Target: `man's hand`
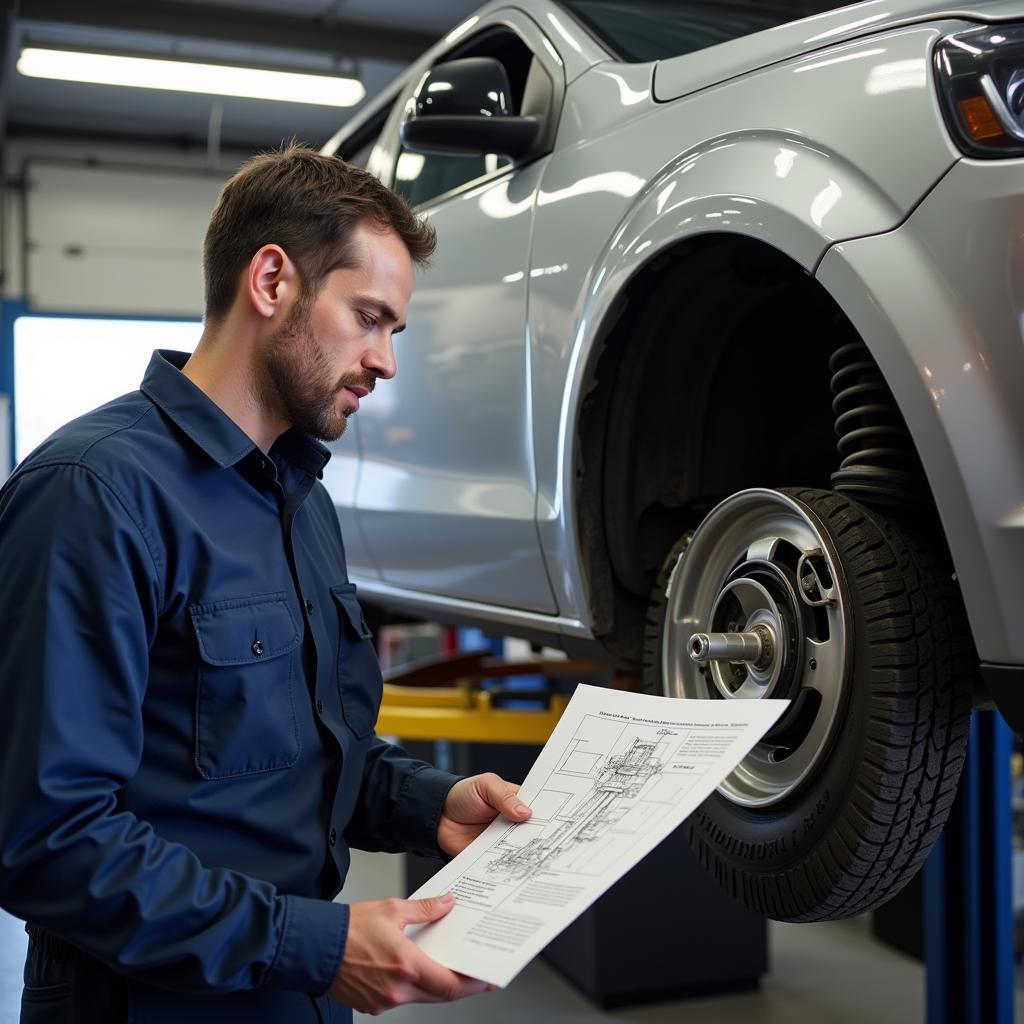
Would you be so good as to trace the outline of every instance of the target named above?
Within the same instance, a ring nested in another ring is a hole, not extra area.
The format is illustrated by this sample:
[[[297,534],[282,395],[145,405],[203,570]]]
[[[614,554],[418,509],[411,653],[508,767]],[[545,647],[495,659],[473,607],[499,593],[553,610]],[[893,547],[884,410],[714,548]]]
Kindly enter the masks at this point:
[[[443,806],[437,837],[440,848],[449,856],[456,856],[491,823],[498,813],[513,822],[525,822],[532,814],[532,810],[518,799],[518,786],[502,779],[494,773],[486,773],[458,781],[449,792]]]
[[[355,903],[350,906],[350,923],[343,959],[329,993],[333,998],[357,1011],[374,1015],[403,1004],[415,1002],[446,1002],[491,989],[487,983],[465,977],[442,966],[422,952],[403,932],[406,925],[435,921],[445,916],[455,904],[454,898],[449,894],[438,898],[415,900],[392,899]]]

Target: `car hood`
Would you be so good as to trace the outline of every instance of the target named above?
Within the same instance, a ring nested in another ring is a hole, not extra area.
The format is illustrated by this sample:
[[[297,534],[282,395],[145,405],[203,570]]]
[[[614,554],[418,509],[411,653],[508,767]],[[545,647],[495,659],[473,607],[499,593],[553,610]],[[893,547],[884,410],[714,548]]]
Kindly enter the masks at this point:
[[[789,58],[809,53],[895,27],[928,21],[958,19],[986,22],[1024,21],[1024,2],[1020,0],[976,0],[972,3],[946,5],[918,0],[868,0],[868,1],[782,25],[696,52],[658,62],[654,69],[653,96],[661,102],[676,99],[706,87]]]

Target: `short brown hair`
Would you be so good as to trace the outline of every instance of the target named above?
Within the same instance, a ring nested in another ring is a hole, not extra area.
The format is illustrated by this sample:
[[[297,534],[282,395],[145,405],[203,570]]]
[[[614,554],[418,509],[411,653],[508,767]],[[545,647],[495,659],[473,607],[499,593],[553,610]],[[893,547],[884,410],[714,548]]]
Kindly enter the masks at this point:
[[[271,243],[281,246],[298,269],[303,296],[316,294],[329,271],[357,263],[352,247],[352,231],[365,220],[380,229],[397,232],[417,265],[424,266],[437,246],[435,230],[415,216],[407,202],[369,173],[337,157],[322,155],[307,146],[295,144],[253,157],[223,185],[205,236],[203,261],[207,323],[215,322],[226,314],[233,303],[240,274],[260,248]]]

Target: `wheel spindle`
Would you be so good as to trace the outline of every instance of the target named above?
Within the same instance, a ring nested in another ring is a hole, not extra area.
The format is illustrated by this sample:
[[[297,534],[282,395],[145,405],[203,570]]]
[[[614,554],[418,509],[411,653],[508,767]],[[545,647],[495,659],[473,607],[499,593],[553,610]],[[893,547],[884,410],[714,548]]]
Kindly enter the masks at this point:
[[[773,648],[773,638],[767,626],[760,625],[748,632],[717,632],[693,634],[688,641],[689,653],[692,660],[702,665],[712,661],[739,662],[759,665],[770,655]]]

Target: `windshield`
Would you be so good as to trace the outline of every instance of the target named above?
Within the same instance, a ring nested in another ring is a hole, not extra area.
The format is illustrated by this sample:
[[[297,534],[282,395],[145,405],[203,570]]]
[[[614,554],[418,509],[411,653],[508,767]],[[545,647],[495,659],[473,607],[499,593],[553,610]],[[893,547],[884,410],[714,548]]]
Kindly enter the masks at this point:
[[[688,0],[562,0],[563,4],[583,22],[618,56],[627,61],[644,62],[686,54],[736,38],[815,14],[848,6],[851,0],[795,0],[767,3],[738,0],[708,0],[692,2]]]

